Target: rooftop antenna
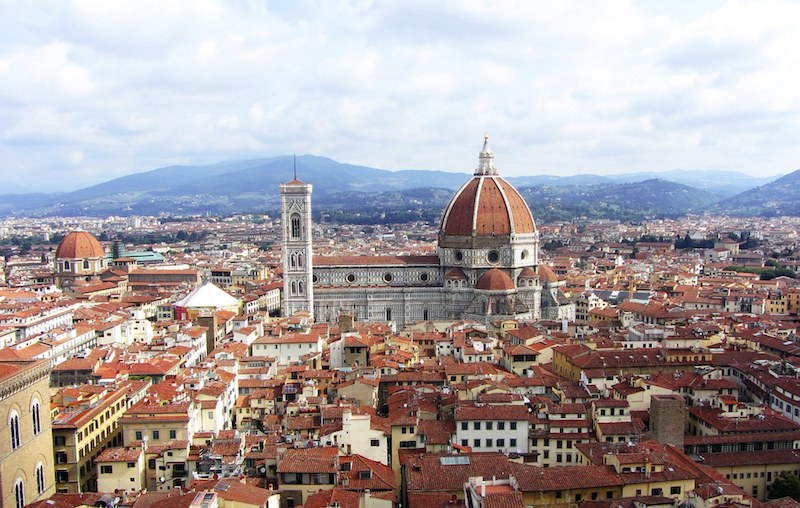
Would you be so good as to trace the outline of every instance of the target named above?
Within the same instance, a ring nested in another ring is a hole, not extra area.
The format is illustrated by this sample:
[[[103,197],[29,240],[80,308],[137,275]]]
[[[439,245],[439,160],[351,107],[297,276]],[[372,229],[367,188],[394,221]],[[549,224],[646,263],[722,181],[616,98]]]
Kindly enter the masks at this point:
[[[296,161],[296,154],[293,154],[293,163],[294,175],[294,179],[297,180]]]

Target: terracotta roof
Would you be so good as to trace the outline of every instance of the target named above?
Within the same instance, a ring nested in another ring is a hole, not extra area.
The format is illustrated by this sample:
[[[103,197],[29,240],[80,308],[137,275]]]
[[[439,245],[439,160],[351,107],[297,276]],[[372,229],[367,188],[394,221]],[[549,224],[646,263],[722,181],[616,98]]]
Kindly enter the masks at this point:
[[[66,235],[57,248],[56,255],[56,259],[98,258],[105,256],[105,252],[103,248],[95,237],[86,231],[73,231]]]
[[[318,447],[320,448],[292,449],[287,450],[277,469],[277,473],[336,473],[338,469],[337,465],[338,447]]]
[[[476,289],[494,291],[503,291],[514,290],[516,287],[510,276],[505,272],[497,268],[493,268],[484,273],[479,279],[476,286]]]
[[[439,265],[439,257],[434,255],[384,256],[322,256],[318,255],[313,257],[313,264],[321,266],[370,266],[393,265]]]
[[[115,448],[108,448],[100,453],[95,460],[95,462],[136,462],[142,454],[142,448],[138,447],[117,447]]]
[[[440,230],[443,236],[470,236],[475,232],[476,236],[492,236],[534,233],[535,229],[533,217],[525,201],[514,187],[498,176],[482,176],[475,176],[464,184],[450,201],[444,213]]]

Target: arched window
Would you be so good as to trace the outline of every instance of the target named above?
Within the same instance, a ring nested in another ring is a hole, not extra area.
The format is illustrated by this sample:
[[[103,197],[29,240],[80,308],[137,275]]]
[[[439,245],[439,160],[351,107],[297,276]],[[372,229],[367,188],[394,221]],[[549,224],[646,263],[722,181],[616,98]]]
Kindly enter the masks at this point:
[[[84,270],[88,270],[90,267],[89,262],[86,258],[83,262],[83,268]]]
[[[299,295],[303,295],[304,293],[304,285],[302,281],[298,282],[298,293]]]
[[[21,441],[19,420],[19,416],[16,411],[12,411],[9,418],[9,423],[11,439],[11,444],[12,450],[16,449],[21,446]]]
[[[41,424],[40,405],[38,400],[34,399],[34,400],[31,406],[32,422],[32,426],[34,435],[41,433]]]
[[[296,295],[297,293],[297,284],[296,282],[292,282],[291,285],[291,295]]]
[[[428,321],[429,317],[429,314],[428,309],[424,309],[423,312],[423,321]]]
[[[300,238],[301,234],[301,226],[300,228],[301,223],[299,215],[296,214],[291,217],[291,238]]]
[[[295,268],[297,264],[297,258],[295,254],[293,252],[290,256],[290,266],[291,268]]]
[[[70,262],[68,261],[64,261],[63,266],[63,267],[65,271],[70,270]]]
[[[45,478],[44,467],[41,462],[36,465],[36,471],[37,493],[42,494],[45,490],[46,486],[45,485]]]
[[[386,308],[386,321],[391,321],[392,319],[392,309],[390,308]]]
[[[301,252],[297,257],[297,263],[299,268],[303,268],[304,266],[304,256]]]
[[[14,486],[15,500],[15,508],[22,508],[25,506],[24,493],[24,485],[22,479],[17,479]]]

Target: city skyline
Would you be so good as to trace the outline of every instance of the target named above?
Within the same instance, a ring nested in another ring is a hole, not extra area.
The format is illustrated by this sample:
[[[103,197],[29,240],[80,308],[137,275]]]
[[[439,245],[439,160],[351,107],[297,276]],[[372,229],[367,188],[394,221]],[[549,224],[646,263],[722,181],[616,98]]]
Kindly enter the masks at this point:
[[[800,16],[800,5],[783,2],[672,2],[668,5],[631,2],[602,3],[436,3],[383,2],[236,4],[211,2],[5,3],[0,21],[0,181],[42,191],[73,190],[122,176],[176,164],[207,164],[228,160],[311,153],[347,163],[392,170],[425,169],[472,173],[476,140],[488,133],[503,176],[601,174],[672,170],[733,170],[756,176],[785,174],[799,168],[800,100],[793,85],[798,79],[800,35],[793,28]]]

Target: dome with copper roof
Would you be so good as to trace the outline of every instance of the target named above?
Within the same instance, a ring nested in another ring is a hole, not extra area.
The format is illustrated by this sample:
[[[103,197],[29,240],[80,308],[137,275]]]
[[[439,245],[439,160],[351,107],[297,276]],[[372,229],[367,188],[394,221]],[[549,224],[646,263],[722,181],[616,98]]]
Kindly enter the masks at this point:
[[[92,235],[85,231],[73,231],[66,235],[59,245],[56,252],[56,259],[75,259],[100,258],[105,256],[105,251],[97,239]]]
[[[441,223],[439,244],[443,247],[462,245],[465,238],[485,237],[492,238],[514,235],[532,234],[536,232],[533,216],[527,204],[519,193],[513,186],[497,175],[497,169],[493,163],[493,152],[489,146],[487,138],[479,155],[479,165],[472,178],[459,189],[446,208]]]
[[[510,291],[516,289],[516,286],[510,276],[504,271],[496,267],[485,272],[478,280],[476,287],[477,290],[498,291]]]

